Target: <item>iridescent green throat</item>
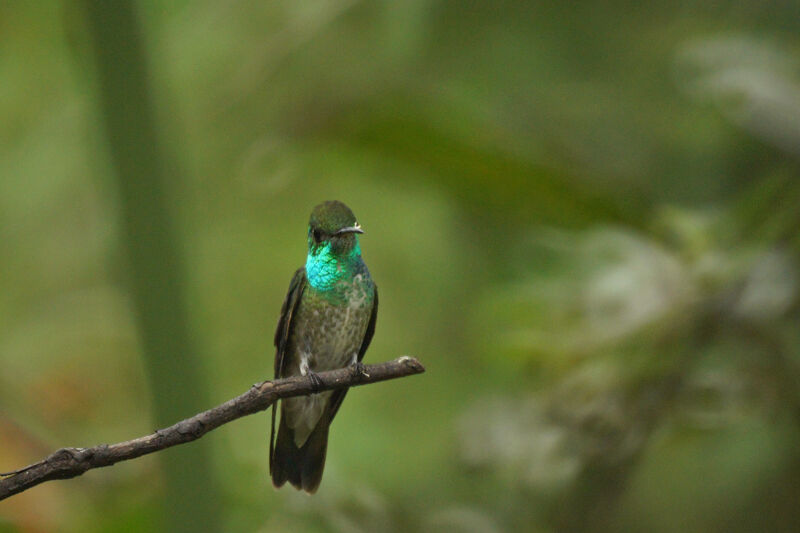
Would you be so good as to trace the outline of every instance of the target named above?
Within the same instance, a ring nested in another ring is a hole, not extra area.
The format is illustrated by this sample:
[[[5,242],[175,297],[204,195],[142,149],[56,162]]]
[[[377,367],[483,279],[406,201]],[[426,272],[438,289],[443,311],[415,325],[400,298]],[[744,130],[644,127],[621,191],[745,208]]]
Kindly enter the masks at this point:
[[[309,247],[306,263],[306,275],[311,286],[320,291],[329,291],[333,289],[338,281],[345,277],[351,277],[361,259],[361,250],[357,235],[355,244],[350,252],[345,255],[337,255],[332,249],[332,245],[330,241],[324,243],[318,246]]]

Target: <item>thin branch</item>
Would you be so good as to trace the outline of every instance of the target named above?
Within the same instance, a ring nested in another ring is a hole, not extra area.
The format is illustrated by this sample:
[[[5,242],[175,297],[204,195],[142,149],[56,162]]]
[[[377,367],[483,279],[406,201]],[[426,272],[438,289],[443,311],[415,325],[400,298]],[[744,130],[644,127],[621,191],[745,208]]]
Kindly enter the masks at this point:
[[[222,404],[146,436],[111,445],[103,444],[89,448],[62,448],[41,461],[15,471],[0,474],[0,501],[49,480],[74,478],[91,469],[110,466],[121,461],[132,459],[177,445],[196,440],[215,428],[239,418],[265,410],[280,398],[305,395],[317,392],[372,383],[422,373],[425,369],[416,358],[404,356],[394,360],[364,367],[364,373],[357,373],[351,367],[318,373],[320,383],[316,384],[308,377],[295,377],[262,382],[254,385],[245,393]]]

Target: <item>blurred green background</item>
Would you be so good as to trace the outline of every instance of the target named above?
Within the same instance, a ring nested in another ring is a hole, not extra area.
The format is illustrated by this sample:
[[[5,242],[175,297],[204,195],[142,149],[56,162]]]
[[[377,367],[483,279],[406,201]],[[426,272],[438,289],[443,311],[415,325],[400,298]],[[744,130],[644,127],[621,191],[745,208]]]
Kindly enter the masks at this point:
[[[428,367],[425,375],[352,390],[333,427],[325,475],[316,496],[273,490],[267,475],[268,415],[240,419],[187,446],[36,488],[0,503],[0,532],[222,531],[445,532],[580,531],[702,532],[795,531],[800,518],[800,232],[800,5],[796,2],[467,2],[423,0],[361,2],[354,0],[63,2],[0,2],[0,472],[20,467],[58,448],[127,440],[226,400],[272,374],[272,334],[291,275],[304,261],[307,217],[315,203],[336,198],[351,206],[366,231],[361,248],[382,295],[379,321],[367,363],[413,353]]]

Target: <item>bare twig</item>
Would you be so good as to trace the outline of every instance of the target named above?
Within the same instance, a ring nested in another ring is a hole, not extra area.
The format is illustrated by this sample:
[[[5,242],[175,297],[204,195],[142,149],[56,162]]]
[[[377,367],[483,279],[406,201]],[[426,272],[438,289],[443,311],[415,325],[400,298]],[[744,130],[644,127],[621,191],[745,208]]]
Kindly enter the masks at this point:
[[[355,372],[351,367],[318,373],[321,385],[306,377],[295,377],[262,382],[254,385],[245,393],[222,404],[146,436],[111,445],[103,444],[89,448],[62,448],[41,461],[15,471],[0,474],[0,501],[46,481],[76,477],[91,469],[108,466],[198,439],[213,429],[237,419],[266,409],[281,398],[311,394],[318,391],[349,387],[403,377],[424,372],[424,366],[414,357],[403,356],[395,360],[364,367],[365,373]]]

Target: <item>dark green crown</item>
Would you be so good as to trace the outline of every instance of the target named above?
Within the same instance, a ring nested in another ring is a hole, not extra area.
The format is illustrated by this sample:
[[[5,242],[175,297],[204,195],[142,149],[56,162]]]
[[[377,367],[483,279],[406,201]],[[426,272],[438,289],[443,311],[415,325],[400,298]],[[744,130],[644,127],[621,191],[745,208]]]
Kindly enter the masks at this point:
[[[343,228],[355,226],[356,222],[356,218],[352,211],[344,203],[337,201],[327,201],[316,206],[312,211],[309,224],[312,229],[319,229],[328,234],[332,234]]]

